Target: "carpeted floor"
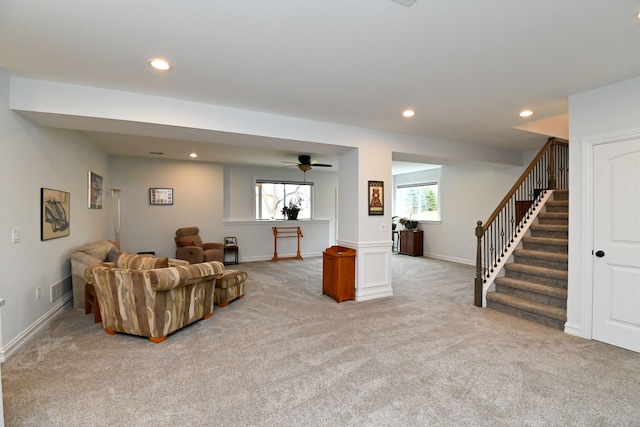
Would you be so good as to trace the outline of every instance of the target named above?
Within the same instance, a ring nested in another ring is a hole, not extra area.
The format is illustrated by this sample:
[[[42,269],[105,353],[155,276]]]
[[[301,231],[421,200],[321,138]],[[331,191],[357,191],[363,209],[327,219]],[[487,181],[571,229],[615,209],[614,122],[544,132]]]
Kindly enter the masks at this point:
[[[159,345],[147,339],[123,335],[110,336],[83,311],[68,308],[2,368],[6,426],[424,426],[640,426],[640,354],[596,342],[570,336],[558,330],[472,305],[474,268],[442,261],[393,255],[393,297],[366,302],[336,302],[321,293],[322,258],[277,262],[242,263],[239,267],[249,272],[246,297],[214,312],[214,316],[175,333]]]

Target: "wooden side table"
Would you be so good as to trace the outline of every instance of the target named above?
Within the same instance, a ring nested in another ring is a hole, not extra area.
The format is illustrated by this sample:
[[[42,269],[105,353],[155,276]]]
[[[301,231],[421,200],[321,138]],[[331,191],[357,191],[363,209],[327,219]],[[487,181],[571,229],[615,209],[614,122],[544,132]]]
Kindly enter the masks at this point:
[[[94,316],[94,323],[100,323],[102,322],[100,310],[98,301],[93,284],[87,283],[85,285],[85,314],[90,314],[93,306]]]
[[[224,258],[223,260],[225,265],[234,264],[238,265],[238,246],[224,246]],[[231,254],[234,255],[234,260],[232,261],[227,262],[227,254]]]
[[[333,246],[323,251],[323,295],[327,295],[333,298],[339,303],[346,300],[355,300],[355,263],[356,251],[350,248],[339,246]]]

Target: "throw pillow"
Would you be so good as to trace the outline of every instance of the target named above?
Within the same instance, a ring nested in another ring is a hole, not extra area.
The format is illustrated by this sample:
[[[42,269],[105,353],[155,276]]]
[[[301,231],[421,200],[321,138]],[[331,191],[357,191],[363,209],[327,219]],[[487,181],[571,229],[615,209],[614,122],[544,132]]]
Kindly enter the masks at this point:
[[[107,253],[107,256],[105,261],[109,262],[113,262],[115,261],[118,254],[118,250],[114,247]]]
[[[134,268],[142,270],[151,269],[164,268],[169,267],[169,262],[168,257],[154,258],[156,257],[140,257],[136,262],[132,262],[130,268]]]

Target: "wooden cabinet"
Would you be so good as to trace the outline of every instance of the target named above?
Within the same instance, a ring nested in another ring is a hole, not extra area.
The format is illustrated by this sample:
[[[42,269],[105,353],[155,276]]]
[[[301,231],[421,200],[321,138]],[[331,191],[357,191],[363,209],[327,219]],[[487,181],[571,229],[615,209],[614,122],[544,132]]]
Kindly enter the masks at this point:
[[[332,297],[339,303],[346,300],[355,300],[355,259],[356,251],[350,248],[339,246],[333,246],[323,251],[323,294]]]
[[[410,229],[408,230],[400,230],[400,253],[413,256],[423,256],[423,230],[416,230]]]

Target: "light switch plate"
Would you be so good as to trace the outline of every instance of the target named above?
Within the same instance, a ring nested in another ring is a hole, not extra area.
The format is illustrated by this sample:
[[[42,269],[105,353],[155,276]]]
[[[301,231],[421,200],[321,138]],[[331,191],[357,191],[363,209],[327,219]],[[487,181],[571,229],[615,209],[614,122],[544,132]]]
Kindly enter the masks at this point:
[[[19,243],[20,241],[20,231],[21,230],[13,228],[15,229],[12,229],[12,243]]]

